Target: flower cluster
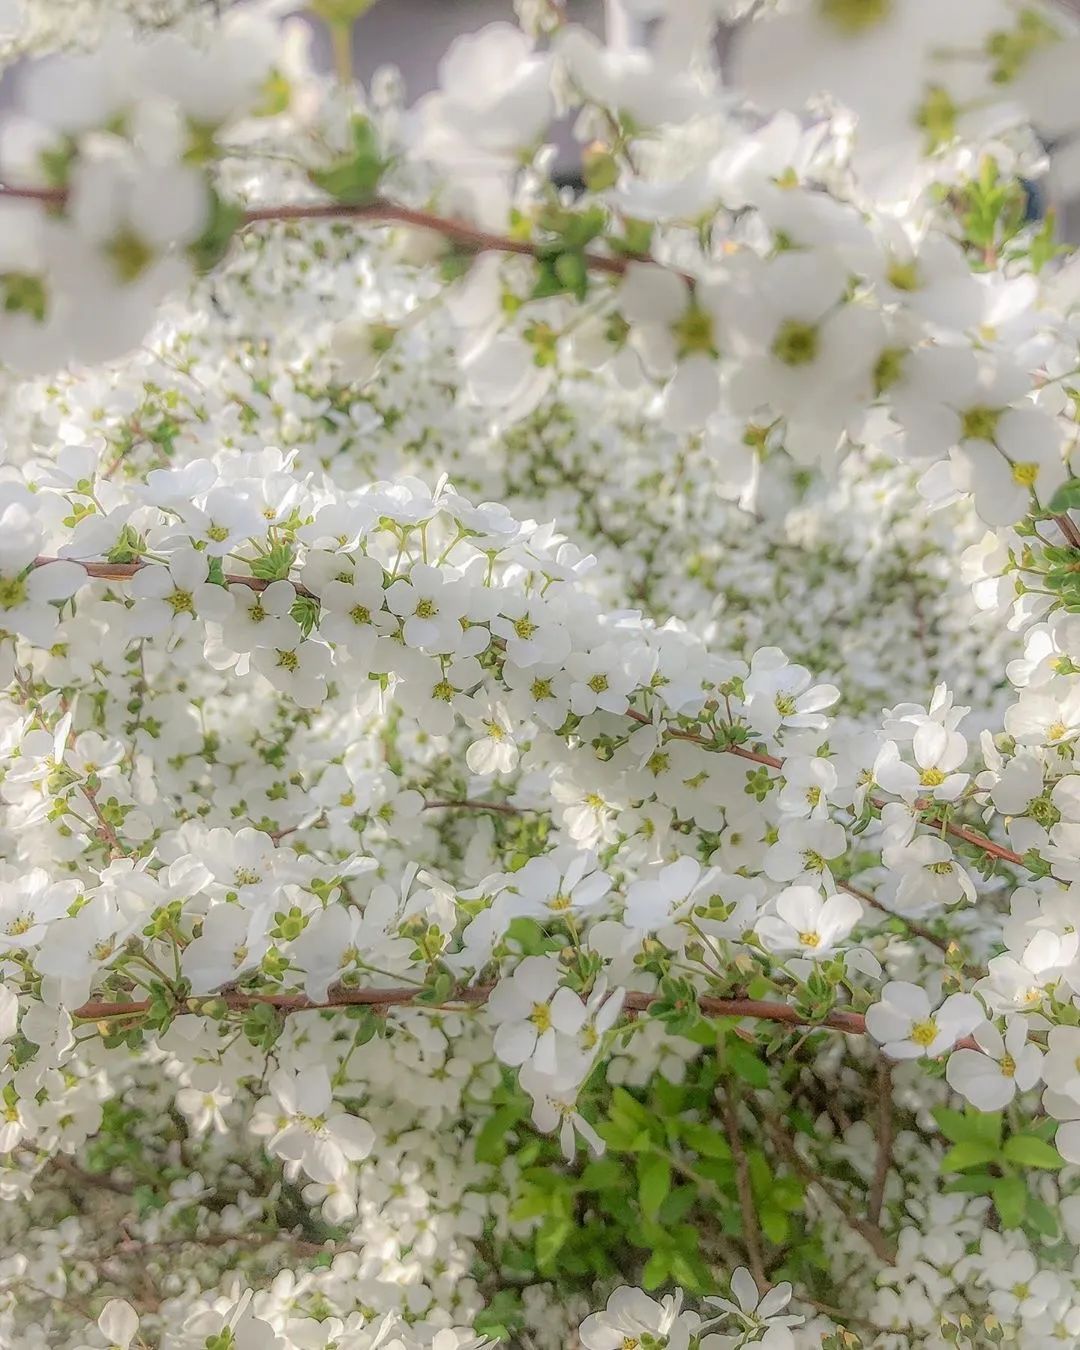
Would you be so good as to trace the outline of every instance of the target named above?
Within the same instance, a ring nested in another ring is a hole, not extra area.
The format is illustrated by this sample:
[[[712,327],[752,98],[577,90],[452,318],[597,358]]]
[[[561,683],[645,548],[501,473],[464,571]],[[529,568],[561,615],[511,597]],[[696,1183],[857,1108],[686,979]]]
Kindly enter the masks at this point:
[[[101,28],[95,4],[56,39],[41,5],[22,0],[10,51],[59,47],[26,67],[0,137],[0,358],[30,375],[2,377],[0,501],[0,1346],[78,1350],[472,1350],[493,1341],[594,1350],[786,1350],[1062,1344],[1080,1335],[1080,942],[1071,910],[1080,878],[1079,353],[1075,269],[1037,211],[1035,182],[1069,174],[1042,147],[1080,122],[1067,75],[1078,40],[1062,16],[981,0],[947,12],[923,0],[692,6],[625,0],[602,43],[547,0],[454,43],[419,103],[385,70],[362,93],[347,76],[361,0],[312,0],[336,53],[338,80],[310,68],[306,28],[268,2],[217,15],[170,2]],[[570,112],[584,188],[555,186],[551,127]],[[717,21],[740,21],[723,93],[712,39]]]

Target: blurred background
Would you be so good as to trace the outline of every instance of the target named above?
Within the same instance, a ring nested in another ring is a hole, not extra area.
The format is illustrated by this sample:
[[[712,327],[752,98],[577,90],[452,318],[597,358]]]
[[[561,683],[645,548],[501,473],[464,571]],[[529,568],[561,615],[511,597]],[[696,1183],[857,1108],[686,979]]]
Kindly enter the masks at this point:
[[[402,70],[410,102],[438,85],[438,62],[454,38],[497,20],[514,21],[513,0],[379,0],[353,27],[354,70],[365,85],[380,66],[393,65]],[[601,35],[609,25],[614,25],[632,41],[641,35],[641,26],[627,15],[621,0],[564,0],[568,17]],[[1049,206],[1057,212],[1059,237],[1080,242],[1080,192],[1066,196],[1055,190],[1052,171],[1049,182],[1041,186],[1032,203],[1033,214],[1042,215]],[[562,137],[557,168],[560,180],[573,183],[578,176],[577,151],[569,135]],[[326,26],[312,19],[314,49],[321,64],[328,68],[333,64]],[[1073,22],[1080,20],[1080,0],[1046,0],[1046,6]],[[1080,144],[1048,147],[1052,168],[1056,157],[1073,161],[1080,155]],[[716,40],[722,66],[734,29],[721,27]],[[1077,98],[1080,102],[1080,68],[1077,72]],[[945,4],[963,4],[966,0],[941,0]],[[1070,181],[1079,176],[1070,171]]]

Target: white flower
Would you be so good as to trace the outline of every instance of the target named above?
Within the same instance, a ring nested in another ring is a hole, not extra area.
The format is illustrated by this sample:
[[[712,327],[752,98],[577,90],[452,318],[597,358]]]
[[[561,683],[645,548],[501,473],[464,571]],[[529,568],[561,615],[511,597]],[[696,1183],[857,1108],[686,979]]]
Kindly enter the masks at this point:
[[[495,1026],[494,1049],[499,1059],[513,1067],[531,1062],[539,1074],[555,1076],[574,1053],[571,1040],[585,1020],[586,1008],[580,997],[568,988],[558,986],[563,972],[556,958],[543,956],[528,956],[523,959],[510,975],[497,984],[488,1001],[486,1013]]]
[[[627,1346],[653,1345],[658,1350],[688,1350],[691,1335],[689,1315],[681,1312],[682,1294],[666,1295],[658,1302],[639,1289],[621,1285],[610,1294],[605,1311],[591,1314],[581,1324],[578,1334],[583,1350],[626,1350]]]
[[[385,591],[386,603],[391,612],[403,618],[403,636],[407,645],[434,653],[453,654],[460,647],[463,635],[461,621],[468,607],[467,591],[463,584],[448,578],[442,570],[419,562],[412,569],[407,580],[398,578]]]
[[[774,735],[780,727],[824,729],[828,721],[821,713],[840,698],[840,691],[832,685],[813,685],[810,672],[801,666],[789,664],[787,657],[778,648],[759,648],[754,654],[745,684],[747,713],[754,728],[766,735]]]
[[[267,1137],[267,1148],[270,1153],[300,1167],[315,1182],[330,1183],[343,1176],[351,1163],[367,1158],[375,1143],[375,1132],[366,1121],[347,1113],[333,1111],[332,1089],[325,1065],[319,1064],[293,1074],[284,1069],[275,1070],[269,1081],[271,1095],[260,1099],[249,1128],[256,1136]]]
[[[799,954],[814,958],[830,954],[840,942],[847,938],[862,916],[862,907],[856,898],[847,894],[833,894],[824,900],[816,887],[799,885],[786,889],[774,900],[776,915],[764,915],[757,920],[755,930],[766,948],[776,954]]]
[[[998,1111],[1012,1101],[1017,1092],[1027,1091],[1038,1082],[1043,1058],[1041,1050],[1027,1041],[1027,1024],[1021,1016],[1010,1018],[1004,1038],[991,1022],[985,1022],[973,1032],[980,1050],[961,1048],[950,1054],[946,1069],[946,1078],[951,1086],[981,1111]]]
[[[139,1317],[135,1309],[127,1302],[121,1299],[110,1299],[103,1308],[97,1320],[98,1327],[104,1336],[111,1350],[127,1350],[138,1331]]]
[[[896,1060],[925,1056],[933,1058],[943,1053],[973,1031],[985,1018],[982,1005],[970,994],[952,994],[935,1010],[928,994],[920,987],[905,981],[891,981],[883,987],[881,1001],[871,1006],[866,1013],[867,1030],[883,1047],[885,1053]]]
[[[499,701],[489,700],[486,706],[481,702],[475,701],[476,717],[466,717],[470,724],[483,731],[484,735],[470,744],[466,751],[466,762],[470,770],[478,775],[507,774],[515,768],[519,757],[519,751],[514,739],[515,725],[504,704]]]
[[[705,1325],[735,1317],[741,1328],[750,1331],[764,1330],[764,1337],[754,1337],[754,1343],[770,1347],[770,1350],[782,1350],[795,1344],[786,1328],[802,1325],[804,1317],[783,1313],[792,1298],[792,1285],[786,1281],[775,1285],[762,1295],[749,1271],[740,1266],[731,1275],[731,1292],[735,1301],[716,1296],[707,1297],[703,1302],[721,1310],[721,1318],[710,1318]],[[713,1335],[704,1337],[701,1344],[706,1350],[719,1350],[729,1344],[728,1338]]]
[[[231,609],[225,588],[208,582],[208,565],[206,555],[187,547],[174,553],[165,566],[153,564],[143,566],[131,581],[130,590],[134,603],[129,619],[132,636],[151,637],[194,622],[197,617],[222,621]]]

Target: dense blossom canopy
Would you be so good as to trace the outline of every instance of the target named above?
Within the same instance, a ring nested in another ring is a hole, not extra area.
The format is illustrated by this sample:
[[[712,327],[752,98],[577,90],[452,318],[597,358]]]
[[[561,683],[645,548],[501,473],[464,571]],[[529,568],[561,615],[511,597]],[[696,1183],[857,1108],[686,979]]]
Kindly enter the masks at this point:
[[[353,27],[372,0],[207,5],[195,0],[3,0],[0,51],[13,90],[0,132],[0,1343],[18,1350],[466,1350],[503,1340],[526,1350],[915,1350],[998,1344],[1050,1350],[1080,1342],[1080,278],[1046,205],[1078,179],[1080,39],[1065,11],[1006,0],[622,0],[602,41],[556,0],[527,0],[445,52],[435,91],[416,99],[389,68],[361,89],[351,70]],[[311,61],[312,34],[330,37],[335,74]],[[583,183],[557,185],[569,140]]]

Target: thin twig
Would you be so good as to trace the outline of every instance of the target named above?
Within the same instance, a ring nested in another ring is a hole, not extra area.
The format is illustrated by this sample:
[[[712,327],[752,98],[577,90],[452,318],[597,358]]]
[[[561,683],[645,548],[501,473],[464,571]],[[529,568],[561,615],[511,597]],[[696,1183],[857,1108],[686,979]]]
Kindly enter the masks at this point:
[[[881,913],[901,922],[912,936],[919,938],[934,946],[945,955],[949,955],[952,944],[949,940],[938,937],[929,930],[912,920],[890,909],[873,895],[845,881],[836,880],[836,886],[852,895]],[[960,967],[964,974],[973,979],[982,977],[986,973],[982,968],[972,964],[966,963]]]
[[[766,1127],[776,1147],[792,1169],[806,1184],[816,1186],[840,1213],[849,1227],[866,1241],[875,1254],[886,1264],[895,1264],[895,1253],[882,1231],[875,1223],[863,1218],[852,1210],[843,1195],[836,1190],[802,1158],[794,1144],[775,1122],[766,1119]]]
[[[1026,868],[1026,863],[1021,855],[968,828],[939,817],[930,816],[923,822],[929,827],[938,828],[995,858]],[[701,735],[668,727],[665,732],[670,738],[686,740],[779,770],[785,766],[782,759],[738,745],[718,745],[713,741]],[[143,562],[127,563],[91,562],[79,560],[74,560],[90,577],[109,580],[128,580],[145,567],[155,565]],[[240,585],[262,591],[271,583],[266,580],[241,574],[224,574],[223,581],[228,585]],[[627,709],[625,715],[638,724],[651,725],[651,719],[635,709]],[[53,557],[42,556],[35,559],[32,565],[39,568],[59,560]],[[918,798],[912,805],[914,810],[922,812],[930,809],[931,803]],[[296,594],[317,599],[313,592],[293,581]],[[872,796],[869,801],[880,811],[889,803]]]
[[[460,800],[429,800],[424,803],[423,810],[442,809],[483,811],[495,812],[507,815],[519,815],[530,809],[518,807],[507,803],[496,802],[477,799],[462,799]]]
[[[552,244],[513,238],[485,230],[469,222],[406,206],[382,198],[360,205],[323,201],[300,203],[282,203],[250,208],[243,213],[243,226],[277,222],[320,221],[361,221],[373,224],[404,225],[431,231],[469,252],[501,252],[539,258],[550,255]],[[29,188],[0,184],[0,199],[33,201],[54,210],[61,210],[68,200],[65,189]],[[619,276],[625,273],[630,262],[643,260],[636,255],[614,256],[584,251],[580,255],[585,266],[591,270]],[[689,285],[694,279],[687,274],[678,272]]]
[[[870,1223],[879,1226],[888,1174],[891,1166],[894,1137],[892,1074],[889,1062],[882,1057],[877,1061],[877,1149],[874,1173],[868,1196],[867,1217]]]
[[[1028,869],[1023,856],[970,829],[940,817],[932,816],[923,821],[928,827],[940,829],[996,858]],[[712,740],[699,734],[666,728],[666,735],[676,739],[683,739],[714,749],[720,749],[741,758],[782,771],[785,762],[780,758],[739,745],[718,745]],[[624,714],[637,723],[651,725],[651,719],[633,708]],[[914,811],[923,812],[929,810],[933,803],[920,797],[911,804]],[[876,809],[881,810],[889,803],[879,797],[867,798]]]
[[[734,1091],[730,1085],[721,1085],[717,1094],[723,1123],[733,1157],[736,1188],[742,1216],[742,1234],[750,1270],[761,1295],[770,1287],[765,1271],[761,1235],[753,1193],[748,1159],[742,1144]]]
[[[313,1001],[302,995],[242,993],[227,989],[218,994],[185,999],[176,1007],[179,1013],[201,1014],[206,1004],[220,1001],[232,1010],[245,1010],[264,1003],[286,1014],[313,1011],[327,1011],[350,1006],[406,1006],[416,1003],[423,990],[415,986],[401,987],[332,989],[325,1001]],[[701,1013],[710,1016],[764,1020],[792,1026],[807,1026],[859,1035],[866,1033],[865,1016],[845,1010],[835,1010],[822,1020],[811,1025],[797,1008],[791,1005],[744,998],[725,998],[703,995],[697,1000]],[[73,1011],[72,1016],[85,1021],[106,1021],[112,1018],[138,1015],[149,1010],[149,999],[124,1002],[89,1001]],[[447,1001],[446,1006],[474,1006],[486,1003],[494,985],[460,987]],[[630,1012],[645,1012],[661,995],[630,991],[624,995],[623,1009]]]

